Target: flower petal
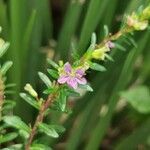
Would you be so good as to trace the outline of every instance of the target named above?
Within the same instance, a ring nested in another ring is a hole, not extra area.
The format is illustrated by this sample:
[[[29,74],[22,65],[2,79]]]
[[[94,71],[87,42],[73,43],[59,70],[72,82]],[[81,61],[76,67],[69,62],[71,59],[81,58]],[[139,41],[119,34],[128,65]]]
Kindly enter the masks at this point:
[[[76,76],[81,78],[85,73],[86,72],[82,69],[77,69],[76,72]]]
[[[71,65],[67,62],[66,64],[65,62],[64,69],[66,73],[71,73],[72,69]]]
[[[63,76],[65,75],[61,76],[58,78],[58,83],[63,84],[68,80],[69,76]]]
[[[78,86],[76,78],[74,78],[70,77],[67,81],[67,84],[71,87],[75,89],[77,89],[77,85]]]
[[[87,83],[87,80],[84,78],[76,78],[76,80],[79,84],[83,84],[83,85]]]

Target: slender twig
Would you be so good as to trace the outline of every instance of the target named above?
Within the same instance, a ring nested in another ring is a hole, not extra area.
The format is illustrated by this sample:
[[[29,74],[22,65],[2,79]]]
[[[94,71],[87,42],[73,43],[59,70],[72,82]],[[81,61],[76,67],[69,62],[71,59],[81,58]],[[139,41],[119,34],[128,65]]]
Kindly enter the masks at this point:
[[[109,41],[114,41],[118,39],[123,35],[129,33],[133,31],[132,28],[131,28],[125,27],[127,28],[124,28],[120,30],[114,34],[112,35],[107,36],[109,37],[104,38],[104,39],[101,43],[97,45],[97,47],[101,47],[102,46]]]
[[[2,113],[2,108],[4,100],[4,83],[0,74],[0,119],[1,121]]]
[[[32,143],[34,137],[37,131],[37,130],[39,123],[43,122],[45,111],[51,106],[54,101],[56,96],[54,95],[56,94],[51,94],[53,95],[49,95],[47,100],[44,102],[43,103],[41,107],[38,115],[31,131],[29,137],[27,141],[27,143],[25,147],[25,150],[30,150],[30,147]]]

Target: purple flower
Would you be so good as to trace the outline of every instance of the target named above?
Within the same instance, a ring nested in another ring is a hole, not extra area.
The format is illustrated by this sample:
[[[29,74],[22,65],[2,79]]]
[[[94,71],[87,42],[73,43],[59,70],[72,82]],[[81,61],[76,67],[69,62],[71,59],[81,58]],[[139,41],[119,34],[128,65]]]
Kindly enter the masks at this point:
[[[115,47],[115,44],[113,42],[109,41],[105,44],[109,47],[107,48],[110,48],[111,49]]]
[[[75,69],[74,70],[68,62],[64,65],[63,72],[58,79],[58,83],[62,84],[67,83],[67,85],[75,89],[77,89],[79,83],[80,84],[86,84],[87,82],[85,78],[84,79],[85,71],[86,70],[79,68]]]

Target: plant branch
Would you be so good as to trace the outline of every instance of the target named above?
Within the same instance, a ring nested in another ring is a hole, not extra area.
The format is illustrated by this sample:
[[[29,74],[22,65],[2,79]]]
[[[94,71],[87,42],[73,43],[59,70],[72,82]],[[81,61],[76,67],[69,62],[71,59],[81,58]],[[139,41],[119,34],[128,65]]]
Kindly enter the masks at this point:
[[[2,112],[2,108],[4,100],[4,83],[0,74],[0,120],[1,122]]]
[[[31,147],[32,142],[37,130],[39,123],[43,122],[45,112],[54,101],[56,96],[55,94],[51,94],[53,95],[49,95],[47,100],[44,102],[43,103],[41,107],[38,115],[31,131],[29,137],[27,141],[27,143],[25,147],[25,150],[30,150],[30,145]]]

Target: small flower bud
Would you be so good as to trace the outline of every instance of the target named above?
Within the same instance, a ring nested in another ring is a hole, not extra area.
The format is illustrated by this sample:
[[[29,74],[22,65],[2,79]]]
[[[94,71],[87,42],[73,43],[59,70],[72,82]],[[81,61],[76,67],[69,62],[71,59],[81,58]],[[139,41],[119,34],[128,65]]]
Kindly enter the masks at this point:
[[[27,85],[23,88],[28,92],[29,92],[29,95],[30,93],[33,97],[37,98],[38,96],[37,92],[36,92],[30,84],[25,84]]]
[[[145,30],[148,26],[148,20],[142,20],[144,21],[139,20],[138,16],[134,13],[132,15],[127,17],[127,24],[128,26],[133,28],[135,30]]]
[[[110,51],[110,44],[109,46],[106,42],[105,46],[102,47],[93,51],[92,56],[92,58],[102,60],[104,60],[106,55],[104,54],[109,51]]]
[[[115,47],[115,44],[113,42],[109,41],[106,43],[106,47],[107,45],[109,49],[111,49]]]

